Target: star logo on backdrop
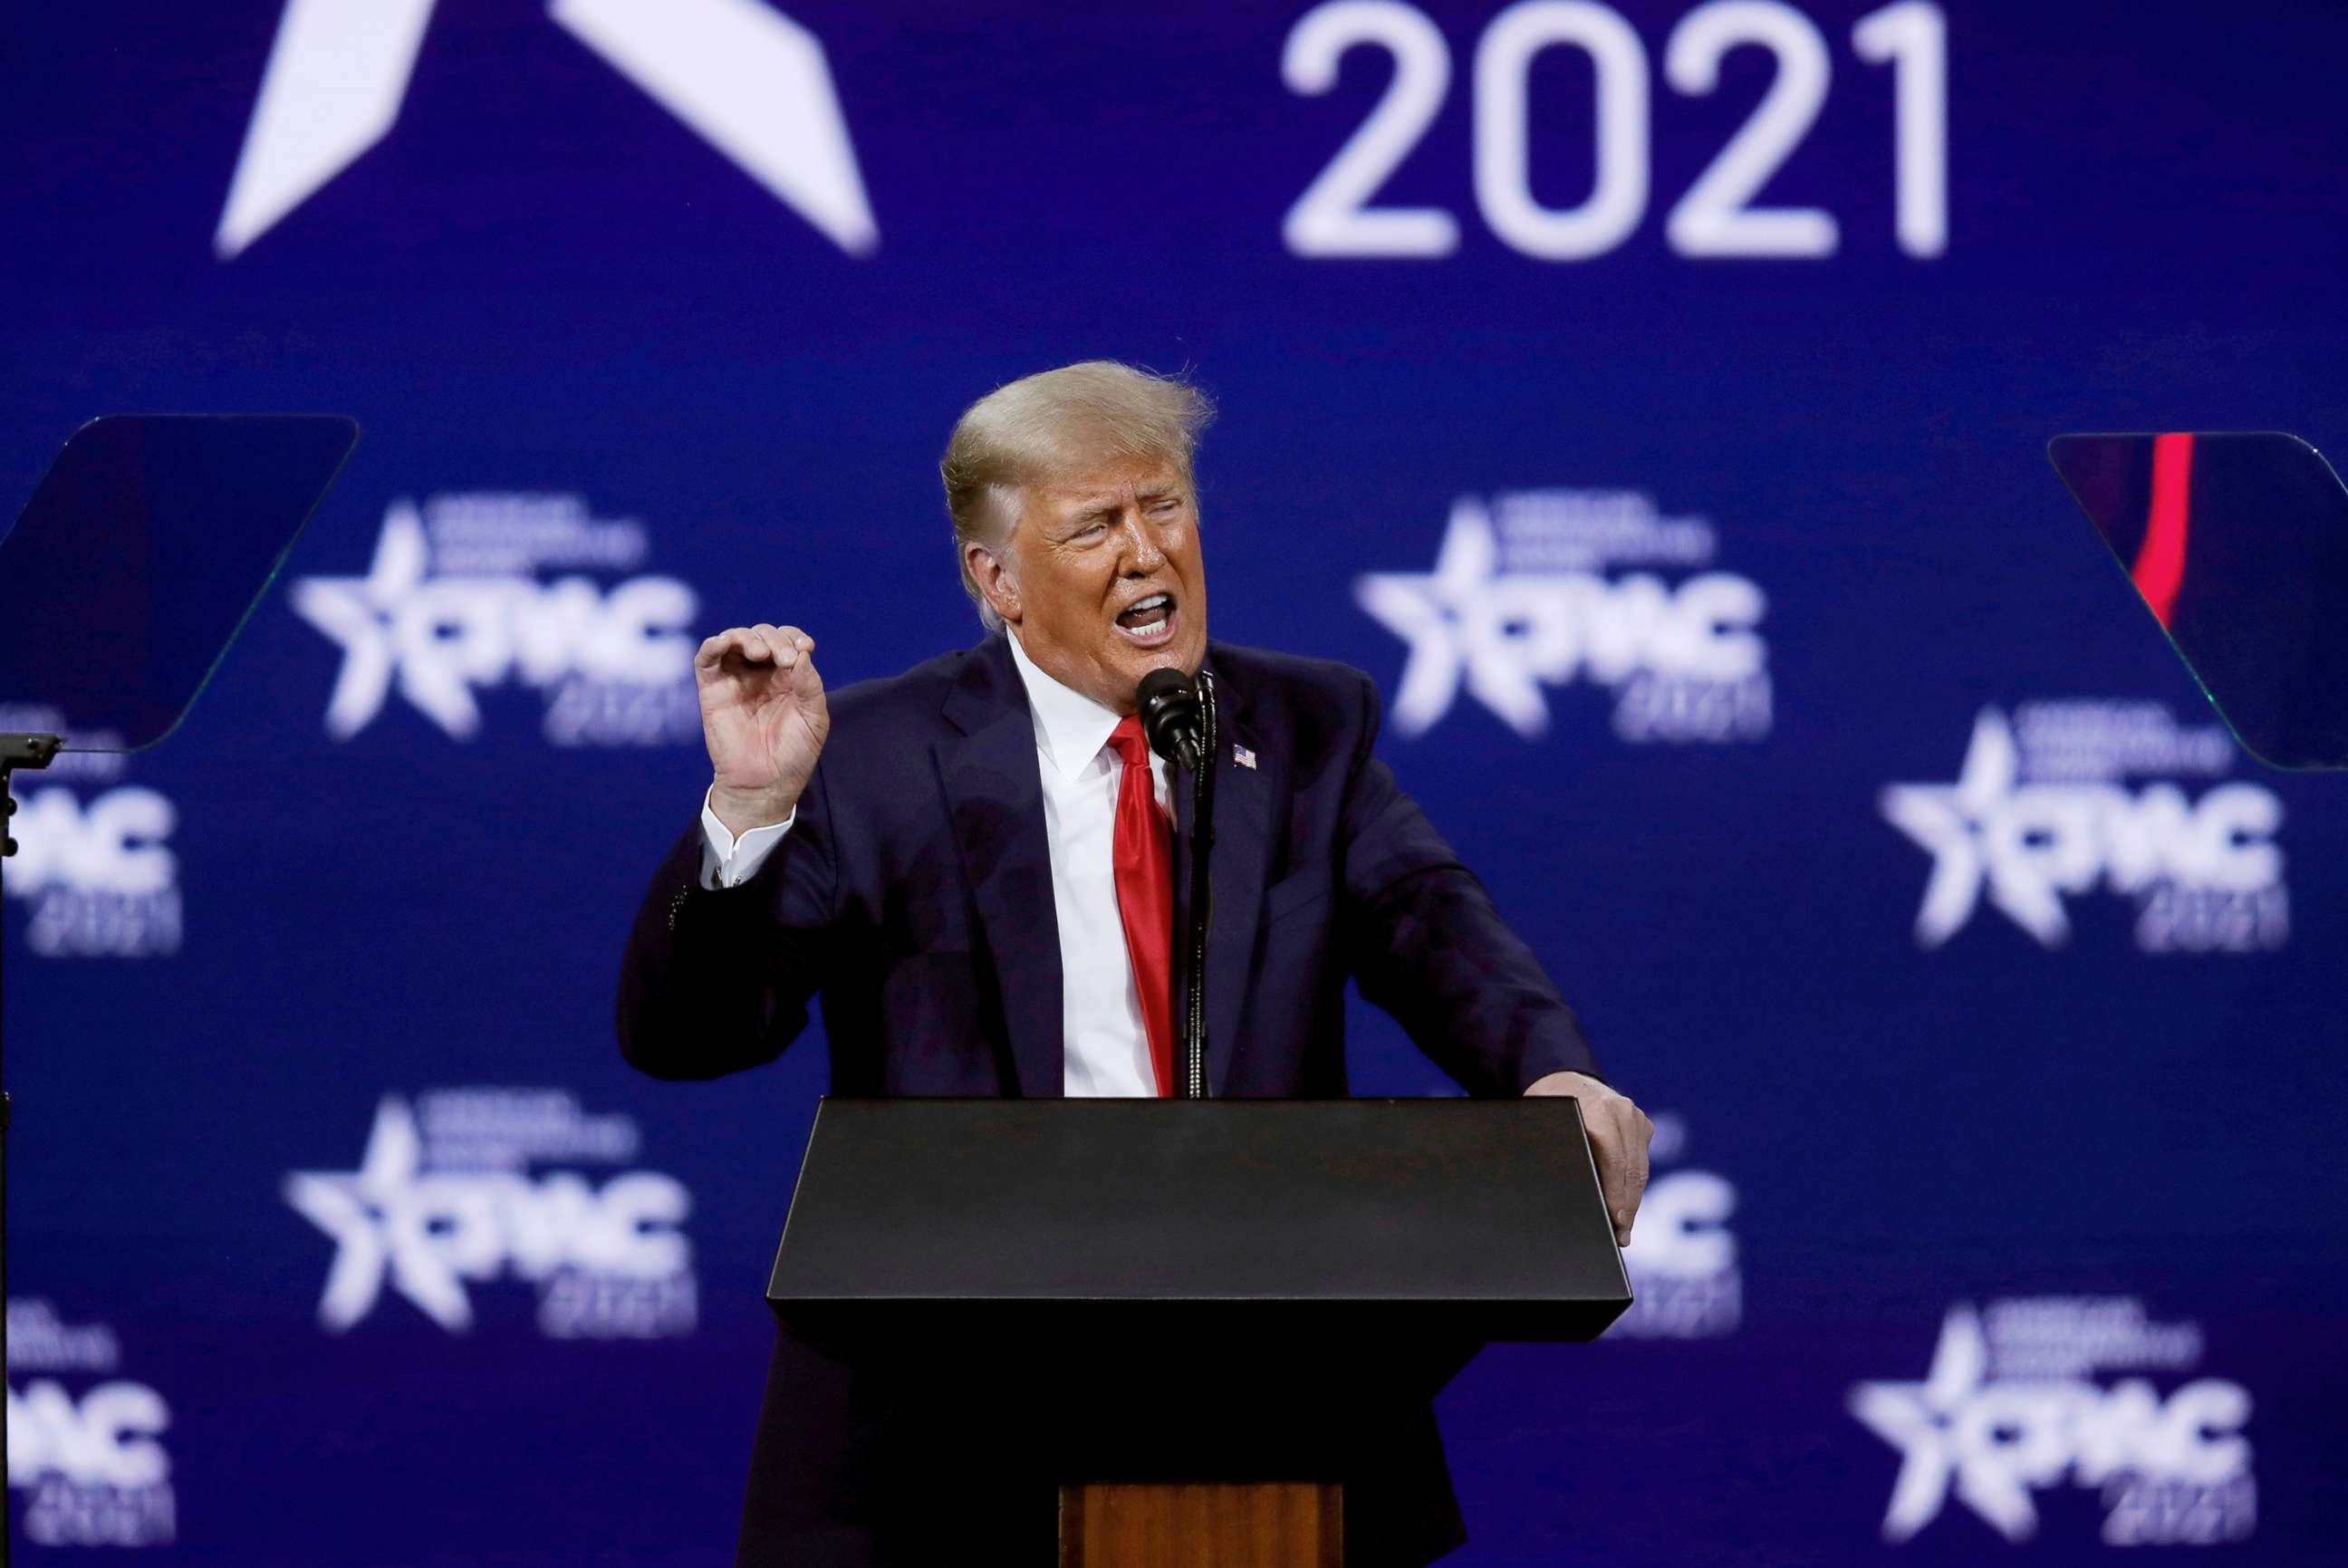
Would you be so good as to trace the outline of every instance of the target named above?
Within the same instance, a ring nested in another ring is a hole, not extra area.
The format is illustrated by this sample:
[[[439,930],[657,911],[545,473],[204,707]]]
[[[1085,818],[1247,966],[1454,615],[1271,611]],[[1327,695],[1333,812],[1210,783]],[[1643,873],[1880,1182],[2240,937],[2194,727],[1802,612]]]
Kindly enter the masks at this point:
[[[642,557],[645,531],[634,520],[598,521],[574,495],[485,492],[395,500],[387,510],[365,575],[303,577],[288,586],[291,608],[343,650],[342,664],[327,705],[325,729],[335,740],[347,740],[376,721],[393,689],[454,740],[472,740],[485,726],[479,693],[512,686],[537,688],[546,698],[543,733],[553,745],[649,745],[700,740],[700,719],[690,675],[697,595],[688,583],[665,574],[642,573],[605,585],[590,573],[613,573]]]
[[[402,695],[453,737],[467,739],[478,730],[481,716],[464,675],[453,658],[430,656],[440,642],[429,626],[416,628],[417,635],[403,636],[403,617],[425,608],[419,602],[426,583],[428,549],[424,525],[413,505],[395,505],[386,515],[371,566],[365,577],[312,577],[295,582],[289,592],[293,608],[344,650],[344,661],[329,702],[325,723],[330,736],[338,740],[350,738],[377,716],[396,676]]]
[[[1994,853],[1983,838],[1999,828],[2015,792],[2019,771],[2018,749],[2010,722],[1994,708],[1979,714],[1959,779],[1952,785],[1893,784],[1883,789],[1880,804],[1884,817],[1933,857],[1933,867],[1917,919],[1917,938],[1926,947],[1939,946],[1970,921],[1986,884],[1992,903],[2046,946],[2057,945],[2069,936],[2070,924],[2056,890],[2046,877],[2034,872],[2023,856]]]
[[[2282,820],[2282,802],[2271,789],[2242,780],[2219,780],[2195,799],[2173,778],[2130,785],[2128,775],[2180,771],[2222,775],[2234,755],[2222,732],[2180,730],[2158,705],[2072,702],[2024,705],[2012,718],[1994,707],[1979,711],[1958,779],[1950,783],[1903,782],[1886,786],[1878,798],[1882,817],[1931,857],[1931,869],[1913,927],[1921,947],[1938,948],[1970,923],[1983,902],[2004,914],[2043,947],[2058,948],[2073,934],[2067,901],[2103,890],[2137,901],[2137,944],[2145,952],[2250,952],[2280,945],[2290,930],[2281,851],[2272,840]]]
[[[1922,1382],[1866,1382],[1855,1386],[1849,1399],[1851,1415],[1903,1454],[1882,1532],[1889,1542],[1907,1541],[1940,1513],[1953,1485],[1957,1496],[2011,1541],[2024,1540],[2035,1530],[2036,1515],[2026,1485],[1995,1439],[1994,1423],[1979,1421],[1982,1401],[1992,1391],[1985,1378],[1989,1351],[1978,1314],[1971,1306],[1957,1306],[1946,1317],[1930,1371]]]
[[[692,1333],[698,1316],[691,1242],[680,1227],[692,1211],[692,1194],[673,1177],[652,1170],[621,1170],[599,1186],[578,1170],[554,1169],[532,1179],[528,1165],[554,1158],[615,1164],[637,1135],[629,1118],[582,1118],[574,1099],[541,1091],[474,1088],[433,1091],[418,1100],[421,1115],[397,1093],[382,1097],[357,1170],[291,1171],[280,1189],[286,1202],[335,1243],[317,1316],[326,1333],[345,1334],[375,1311],[388,1287],[448,1334],[468,1334],[476,1321],[469,1286],[509,1277],[538,1287],[540,1331],[551,1337],[664,1337]]]
[[[2242,1385],[2223,1377],[2198,1377],[2163,1396],[2147,1376],[2125,1376],[2106,1387],[2094,1379],[2097,1367],[2190,1369],[2201,1356],[2201,1329],[2194,1323],[2152,1325],[2136,1298],[2055,1296],[1952,1305],[1946,1315],[1928,1373],[1921,1381],[1865,1381],[1849,1389],[1848,1411],[1901,1456],[1880,1534],[1890,1543],[1910,1541],[1940,1516],[1952,1496],[2010,1542],[2028,1541],[2040,1528],[2033,1493],[2066,1486],[2099,1495],[2107,1511],[2104,1538],[2109,1544],[2211,1542],[2246,1538],[2257,1522],[2251,1444],[2244,1431],[2253,1403]]]
[[[801,25],[757,0],[553,0],[548,13],[556,22],[850,254],[868,254],[878,242],[878,232],[820,41]],[[232,260],[386,137],[396,121],[433,9],[435,0],[287,0],[214,241],[221,260]]]
[[[420,1136],[413,1114],[402,1099],[391,1095],[380,1101],[367,1147],[357,1171],[347,1172],[298,1171],[287,1175],[283,1193],[289,1203],[335,1241],[337,1250],[319,1309],[321,1324],[331,1332],[342,1333],[369,1315],[378,1299],[387,1273],[394,1289],[452,1334],[468,1330],[473,1318],[469,1300],[454,1267],[427,1243],[432,1221],[424,1201]]]
[[[1407,657],[1392,711],[1400,734],[1417,737],[1445,717],[1463,689],[1525,740],[1537,740],[1550,729],[1550,711],[1542,688],[1581,682],[1612,694],[1616,736],[1633,744],[1659,740],[1719,743],[1766,737],[1771,703],[1766,643],[1757,631],[1767,601],[1756,583],[1735,573],[1710,569],[1671,582],[1663,569],[1700,566],[1711,557],[1716,535],[1703,519],[1661,517],[1649,495],[1630,491],[1549,490],[1501,493],[1489,501],[1466,495],[1454,501],[1432,572],[1365,573],[1354,580],[1356,604],[1408,645]]]
[[[1425,573],[1380,573],[1365,574],[1355,582],[1355,596],[1360,607],[1409,644],[1408,658],[1394,707],[1395,721],[1406,735],[1422,734],[1447,712],[1462,685],[1521,736],[1532,739],[1548,728],[1549,712],[1529,663],[1513,652],[1504,632],[1507,606],[1496,592],[1499,548],[1491,522],[1483,507],[1463,500],[1453,508],[1434,571]]]

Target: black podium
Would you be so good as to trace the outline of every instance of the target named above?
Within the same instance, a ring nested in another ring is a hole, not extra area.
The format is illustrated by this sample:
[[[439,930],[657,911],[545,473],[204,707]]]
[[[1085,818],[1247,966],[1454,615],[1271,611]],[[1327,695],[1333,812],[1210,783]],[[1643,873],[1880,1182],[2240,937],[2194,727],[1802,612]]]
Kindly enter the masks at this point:
[[[843,1355],[935,1356],[940,1377],[956,1376],[956,1347],[985,1343],[1017,1383],[973,1394],[1023,1411],[1022,1439],[1059,1483],[1063,1564],[1333,1564],[1342,1562],[1342,1475],[1388,1412],[1425,1402],[1488,1341],[1589,1341],[1627,1307],[1631,1295],[1574,1099],[1500,1100],[827,1099],[819,1109],[769,1284],[769,1303],[795,1335]],[[1139,1365],[1153,1371],[1105,1379],[1098,1367]]]

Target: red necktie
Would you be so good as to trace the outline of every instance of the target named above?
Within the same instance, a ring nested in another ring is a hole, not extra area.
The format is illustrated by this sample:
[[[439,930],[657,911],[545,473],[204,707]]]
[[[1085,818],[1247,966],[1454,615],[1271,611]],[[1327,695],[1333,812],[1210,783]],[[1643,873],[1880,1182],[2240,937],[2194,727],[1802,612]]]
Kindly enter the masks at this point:
[[[1122,759],[1123,768],[1114,822],[1113,861],[1117,903],[1160,1098],[1172,1096],[1175,1078],[1171,1029],[1170,968],[1172,925],[1171,830],[1155,798],[1148,750],[1137,717],[1128,716],[1120,721],[1108,739]]]

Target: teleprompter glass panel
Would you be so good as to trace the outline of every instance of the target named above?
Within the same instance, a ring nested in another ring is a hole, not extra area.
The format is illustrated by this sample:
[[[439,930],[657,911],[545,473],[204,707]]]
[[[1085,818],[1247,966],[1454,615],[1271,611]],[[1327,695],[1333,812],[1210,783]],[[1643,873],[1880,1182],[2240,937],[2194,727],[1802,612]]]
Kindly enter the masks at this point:
[[[2235,737],[2260,760],[2285,769],[2348,769],[2348,490],[2317,449],[2295,437],[2273,431],[2059,435],[2047,449],[2053,464]]]
[[[64,733],[70,749],[134,750],[159,741],[179,724],[345,461],[358,437],[355,422],[337,415],[159,415],[102,416],[74,432],[0,543],[0,729]]]

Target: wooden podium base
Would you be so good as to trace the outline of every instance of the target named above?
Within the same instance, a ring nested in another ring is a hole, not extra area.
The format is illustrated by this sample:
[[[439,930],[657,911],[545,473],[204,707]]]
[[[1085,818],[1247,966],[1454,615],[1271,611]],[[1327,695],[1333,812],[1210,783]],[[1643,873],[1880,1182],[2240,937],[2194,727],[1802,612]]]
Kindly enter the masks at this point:
[[[1062,1568],[1343,1568],[1343,1490],[1335,1483],[1279,1482],[1236,1484],[1083,1484],[1060,1488],[1060,1564]]]

